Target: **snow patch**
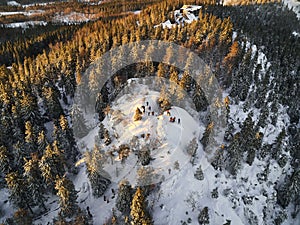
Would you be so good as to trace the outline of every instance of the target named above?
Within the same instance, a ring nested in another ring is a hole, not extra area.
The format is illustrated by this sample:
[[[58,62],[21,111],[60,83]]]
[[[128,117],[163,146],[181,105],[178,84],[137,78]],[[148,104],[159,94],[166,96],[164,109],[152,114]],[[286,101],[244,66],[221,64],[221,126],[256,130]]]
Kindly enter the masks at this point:
[[[21,6],[21,4],[15,1],[9,1],[8,0],[7,5],[12,6]]]
[[[22,28],[26,29],[34,26],[46,26],[47,24],[47,22],[43,21],[27,21],[25,22],[21,22],[5,24],[2,24],[1,27],[10,28]]]
[[[154,26],[155,28],[159,26],[161,26],[164,28],[168,28],[170,29],[176,26],[177,25],[184,25],[184,23],[191,23],[196,20],[198,20],[198,17],[199,11],[202,7],[203,6],[195,5],[184,5],[183,7],[179,9],[174,11],[174,15],[175,23],[173,23],[169,20],[166,21],[158,25]]]

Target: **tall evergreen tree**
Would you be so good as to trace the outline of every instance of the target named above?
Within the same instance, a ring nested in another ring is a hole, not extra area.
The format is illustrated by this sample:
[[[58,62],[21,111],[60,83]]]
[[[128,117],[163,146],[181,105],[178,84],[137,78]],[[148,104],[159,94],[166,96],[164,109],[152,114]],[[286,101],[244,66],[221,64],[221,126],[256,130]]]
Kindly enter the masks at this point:
[[[127,180],[122,180],[119,184],[118,195],[116,201],[116,208],[125,215],[127,215],[128,216],[130,212],[130,203],[132,202],[133,194],[133,190],[130,184]]]
[[[86,158],[87,171],[88,177],[91,183],[92,191],[92,192],[95,197],[99,197],[103,195],[107,188],[110,183],[111,183],[109,179],[108,180],[109,175],[104,171],[102,165],[104,158],[103,154],[100,150],[98,146],[95,146],[92,152],[86,152],[85,156]]]
[[[24,170],[24,177],[26,180],[28,184],[28,190],[34,203],[34,205],[39,206],[41,206],[45,211],[46,209],[44,202],[47,200],[44,196],[46,190],[44,184],[39,166],[39,159],[37,154],[32,154],[32,158],[28,160],[25,159]]]
[[[72,126],[74,133],[75,137],[80,138],[81,138],[88,134],[88,130],[89,131],[87,127],[85,118],[84,117],[83,113],[79,107],[78,105],[74,104],[72,108],[72,114],[71,112],[72,118]]]
[[[140,224],[141,225],[149,225],[153,224],[150,216],[146,209],[146,204],[142,189],[139,187],[138,187],[135,193],[132,201],[130,214],[131,216],[131,224],[134,225]]]
[[[31,197],[28,191],[28,187],[26,182],[18,172],[11,172],[6,175],[5,179],[8,187],[10,191],[10,195],[9,198],[14,204],[20,208],[28,209],[33,213],[30,204],[31,206],[32,201]]]
[[[64,176],[60,178],[58,175],[55,181],[55,189],[59,198],[60,207],[61,211],[60,212],[62,216],[66,217],[70,217],[74,216],[77,212],[78,211],[77,198],[77,193],[75,189],[74,185],[71,180],[70,180]]]
[[[6,174],[11,170],[11,157],[6,147],[4,146],[0,146],[0,169],[1,173]]]
[[[64,157],[61,151],[62,150],[59,150],[57,146],[57,142],[54,142],[52,146],[50,145],[47,146],[43,155],[40,161],[39,162],[39,166],[43,177],[46,181],[48,184],[52,184],[53,185],[55,180],[57,176],[62,177],[65,172],[64,168],[65,162]]]

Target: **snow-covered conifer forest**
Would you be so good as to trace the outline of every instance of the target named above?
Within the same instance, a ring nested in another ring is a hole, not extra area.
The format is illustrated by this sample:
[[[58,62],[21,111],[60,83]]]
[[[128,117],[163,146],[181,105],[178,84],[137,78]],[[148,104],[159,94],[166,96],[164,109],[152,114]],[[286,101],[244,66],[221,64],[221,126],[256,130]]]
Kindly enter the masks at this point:
[[[222,225],[300,225],[300,14],[300,0],[253,0],[105,0],[27,0],[7,1],[0,1],[0,224],[9,225],[151,225],[178,225],[199,224]]]

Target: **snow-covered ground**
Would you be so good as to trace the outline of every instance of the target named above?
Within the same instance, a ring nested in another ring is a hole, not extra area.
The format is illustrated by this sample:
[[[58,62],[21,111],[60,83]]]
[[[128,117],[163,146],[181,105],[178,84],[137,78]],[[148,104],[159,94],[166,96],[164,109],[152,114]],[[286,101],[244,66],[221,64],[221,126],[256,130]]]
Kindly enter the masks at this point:
[[[75,24],[84,23],[93,20],[98,19],[98,15],[94,14],[89,14],[76,12],[72,12],[68,13],[58,12],[51,19],[52,22],[56,23],[71,24]],[[36,6],[43,6],[51,4],[53,4],[56,2],[52,2],[44,3],[42,2],[24,5],[22,5],[15,1],[11,1],[6,4],[14,6],[19,6],[23,8],[23,9],[24,10],[20,11],[0,12],[0,16],[1,16],[23,15],[28,17],[32,16],[41,15],[45,13],[45,10],[28,10],[29,7]],[[7,24],[3,24],[1,25],[2,27],[13,28],[23,28],[25,29],[31,26],[39,26],[37,25],[43,26],[47,24],[46,22],[42,21],[27,21],[23,22],[19,22]],[[101,1],[96,2],[94,1],[92,2],[86,1],[86,4],[95,5],[101,4],[103,2]],[[132,12],[135,14],[140,14],[140,10]]]
[[[133,149],[123,164],[117,155],[103,164],[105,171],[109,174],[112,181],[111,185],[104,195],[109,199],[109,203],[105,202],[102,198],[97,199],[92,196],[90,183],[87,176],[83,158],[76,164],[80,169],[78,174],[73,179],[75,186],[78,191],[78,202],[82,209],[85,209],[88,205],[93,216],[94,224],[103,224],[111,215],[113,206],[115,208],[115,198],[112,197],[111,188],[117,190],[119,181],[126,179],[135,187],[137,180],[137,171],[141,166],[134,151],[138,151],[144,146],[151,146],[151,156],[154,160],[150,164],[156,175],[156,179],[152,180],[151,183],[156,183],[173,179],[182,170],[188,169],[191,156],[187,153],[186,149],[192,139],[199,136],[200,130],[197,119],[190,115],[185,109],[174,106],[170,110],[170,115],[165,112],[161,112],[157,102],[159,96],[159,92],[151,90],[145,85],[136,79],[128,81],[128,87],[131,93],[122,93],[113,103],[110,111],[104,120],[103,123],[110,133],[112,137],[112,143],[108,146],[101,144],[101,150],[108,151],[123,144],[129,144],[133,137],[138,137],[138,142],[137,149]],[[90,151],[94,146],[96,137],[98,133],[98,127],[91,129],[88,135],[77,141],[81,152]],[[56,204],[49,214],[45,215],[35,222],[37,224],[44,224],[51,220],[57,213]],[[134,114],[137,107],[146,106],[148,101],[148,106],[142,116],[142,120],[138,121],[133,120]],[[178,118],[174,123],[170,122],[170,116]],[[179,164],[179,169],[174,169],[175,162]],[[94,118],[87,114],[86,118]],[[116,168],[118,168],[118,174],[116,174]],[[143,139],[142,134],[146,135]],[[177,122],[180,117],[180,123]],[[189,111],[193,109],[188,108]]]
[[[43,21],[28,21],[24,22],[19,22],[6,24],[2,24],[0,25],[1,27],[10,28],[22,28],[24,29],[36,26],[46,26],[47,24],[47,22]]]
[[[203,6],[193,5],[184,5],[183,7],[179,9],[174,11],[174,15],[175,23],[173,23],[169,20],[166,21],[160,24],[154,27],[161,26],[164,28],[171,28],[177,25],[184,25],[184,23],[190,23],[198,19],[198,12],[201,8]]]
[[[58,23],[70,24],[86,22],[90,21],[92,19],[96,19],[91,15],[82,13],[72,12],[68,14],[63,14],[61,15],[59,14],[55,16],[52,20],[53,22]]]
[[[12,6],[21,6],[21,4],[15,1],[9,1],[8,0],[7,5]]]
[[[8,16],[13,15],[17,15],[21,14],[19,15],[30,16],[40,14],[41,14],[45,11],[43,10],[30,10],[28,11],[17,11],[13,12],[15,11],[9,12],[0,12],[0,16]]]

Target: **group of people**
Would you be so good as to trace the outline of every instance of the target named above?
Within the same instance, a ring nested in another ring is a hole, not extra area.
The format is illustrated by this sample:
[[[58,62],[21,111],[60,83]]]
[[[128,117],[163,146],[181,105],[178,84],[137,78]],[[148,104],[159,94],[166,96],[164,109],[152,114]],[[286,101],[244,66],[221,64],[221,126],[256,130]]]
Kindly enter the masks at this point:
[[[146,102],[146,106],[144,105],[141,106],[142,110],[142,113],[145,114],[146,112],[146,108],[148,110],[147,115],[150,116],[150,115],[154,116],[155,114],[155,112],[154,111],[150,111],[152,110],[151,106],[149,106],[149,102]]]
[[[114,199],[116,194],[114,189],[112,187],[111,192],[112,190],[112,195],[111,199]],[[109,198],[108,197],[104,195],[103,198],[104,201],[108,203],[109,203]]]
[[[168,109],[167,111],[167,116],[169,116],[170,118],[169,117],[169,122],[175,123],[174,122],[176,121],[176,117],[174,116],[175,117],[171,117],[171,115],[170,111]],[[180,118],[177,119],[178,124],[180,124]]]
[[[146,112],[146,108],[148,111],[147,113],[149,117],[151,115],[154,116],[155,114],[155,112],[150,110],[152,109],[151,106],[149,104],[148,100],[146,103],[146,106],[144,105],[141,106],[142,112],[144,115]],[[174,117],[176,116],[172,117],[171,116],[170,110],[167,110],[167,116],[171,117],[170,118],[169,117],[169,122],[175,123],[174,122],[176,121],[176,117]],[[178,125],[179,124],[180,124],[181,121],[179,117],[177,120]]]

